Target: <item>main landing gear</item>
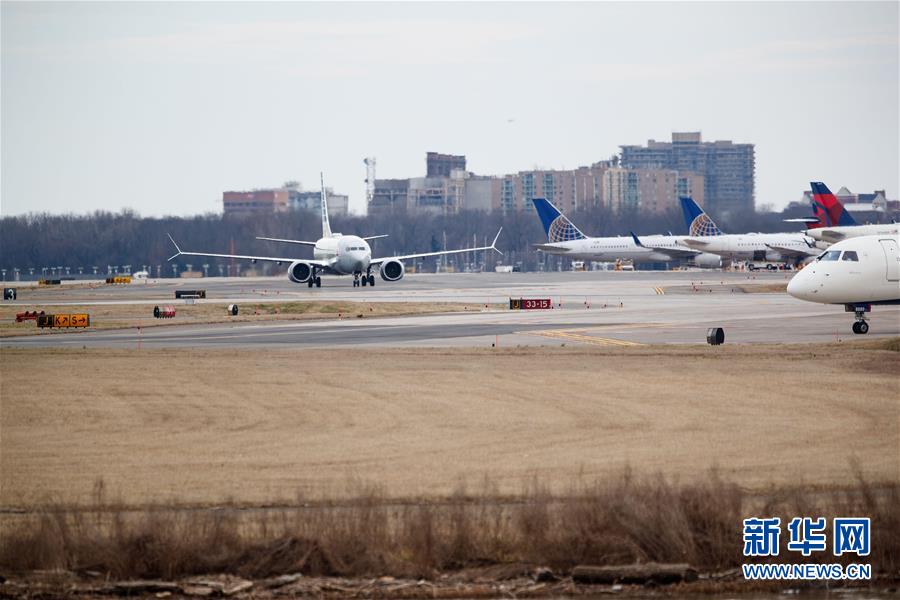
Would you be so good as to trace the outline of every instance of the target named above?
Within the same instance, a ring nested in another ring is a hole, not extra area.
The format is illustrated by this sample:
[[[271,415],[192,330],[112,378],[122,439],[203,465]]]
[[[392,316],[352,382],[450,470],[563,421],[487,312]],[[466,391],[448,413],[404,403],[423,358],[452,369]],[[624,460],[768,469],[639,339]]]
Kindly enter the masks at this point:
[[[852,330],[854,334],[866,334],[869,330],[869,326],[865,318],[865,313],[871,310],[871,305],[847,305],[845,309],[849,312],[851,309],[855,314],[856,319],[852,326]]]
[[[317,288],[321,288],[321,277],[317,275],[314,270],[308,282],[308,288],[312,288],[314,284]]]
[[[353,287],[359,287],[360,285],[364,287],[367,285],[371,287],[375,287],[375,278],[370,272],[366,274],[358,273],[354,273]]]

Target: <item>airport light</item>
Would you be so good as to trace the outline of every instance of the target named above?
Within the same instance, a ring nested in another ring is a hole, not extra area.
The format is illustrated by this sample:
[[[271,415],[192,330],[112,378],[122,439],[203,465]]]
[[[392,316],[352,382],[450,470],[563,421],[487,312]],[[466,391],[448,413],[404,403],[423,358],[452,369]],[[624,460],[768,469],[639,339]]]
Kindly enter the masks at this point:
[[[92,266],[93,274],[96,275],[98,274],[99,268],[96,266]]]
[[[2,273],[2,279],[3,281],[7,280],[5,279],[7,271],[7,269],[3,268],[5,269],[0,269],[0,273]]]
[[[78,269],[78,273],[79,275],[83,275],[84,268],[81,266],[79,266]]]
[[[192,264],[188,263],[185,264],[187,273],[192,271]]]
[[[220,277],[224,277],[224,265],[220,264],[218,265],[219,275]]]
[[[29,268],[29,276],[31,277],[35,276],[34,275],[35,268]]]
[[[173,278],[177,278],[177,274],[178,268],[177,264],[172,264]]]
[[[204,271],[204,277],[208,277],[209,264],[208,263],[204,263],[202,266]]]

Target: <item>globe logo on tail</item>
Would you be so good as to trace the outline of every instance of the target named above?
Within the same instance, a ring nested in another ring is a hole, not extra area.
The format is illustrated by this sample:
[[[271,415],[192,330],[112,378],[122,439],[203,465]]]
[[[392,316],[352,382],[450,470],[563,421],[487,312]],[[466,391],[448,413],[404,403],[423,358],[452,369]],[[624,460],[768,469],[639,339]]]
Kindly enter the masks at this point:
[[[715,224],[705,213],[701,213],[691,223],[689,231],[691,237],[700,237],[721,235],[720,231]]]
[[[550,225],[547,232],[548,238],[551,243],[571,241],[585,238],[582,233],[564,216],[561,214],[553,220]]]

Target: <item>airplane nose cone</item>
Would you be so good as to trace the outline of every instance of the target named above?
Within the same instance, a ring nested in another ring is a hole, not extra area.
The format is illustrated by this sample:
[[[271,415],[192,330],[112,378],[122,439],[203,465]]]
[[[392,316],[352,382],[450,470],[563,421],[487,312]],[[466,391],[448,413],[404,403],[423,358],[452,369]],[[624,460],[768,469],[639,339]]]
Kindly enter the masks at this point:
[[[815,292],[812,279],[812,271],[807,271],[808,267],[795,275],[789,282],[786,289],[788,294],[796,298],[809,301]]]

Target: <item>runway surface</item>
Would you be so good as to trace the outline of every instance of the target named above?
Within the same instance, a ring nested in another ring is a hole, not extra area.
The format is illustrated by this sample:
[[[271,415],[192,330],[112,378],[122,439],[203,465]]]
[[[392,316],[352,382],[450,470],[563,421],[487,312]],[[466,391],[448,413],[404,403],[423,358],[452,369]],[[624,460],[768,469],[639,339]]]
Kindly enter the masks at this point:
[[[255,302],[318,300],[350,300],[380,302],[427,301],[471,304],[471,309],[460,313],[402,317],[333,319],[329,320],[184,325],[5,338],[0,344],[5,347],[78,347],[167,348],[289,347],[304,348],[346,346],[499,346],[582,344],[623,347],[650,344],[704,343],[708,327],[724,327],[727,343],[829,342],[860,337],[849,332],[853,318],[839,306],[819,305],[796,300],[784,293],[744,293],[739,286],[786,283],[791,273],[762,274],[703,272],[568,272],[560,273],[411,275],[393,284],[379,280],[376,288],[353,288],[347,278],[324,279],[321,289],[295,285],[283,278],[176,280],[84,289],[20,289],[18,304],[33,307],[39,300],[43,307],[71,304],[172,303],[175,289],[206,289],[208,302],[250,305]],[[868,338],[900,335],[900,307],[873,307]],[[510,297],[551,298],[554,309],[535,311],[484,310],[484,304],[506,303]]]

